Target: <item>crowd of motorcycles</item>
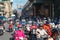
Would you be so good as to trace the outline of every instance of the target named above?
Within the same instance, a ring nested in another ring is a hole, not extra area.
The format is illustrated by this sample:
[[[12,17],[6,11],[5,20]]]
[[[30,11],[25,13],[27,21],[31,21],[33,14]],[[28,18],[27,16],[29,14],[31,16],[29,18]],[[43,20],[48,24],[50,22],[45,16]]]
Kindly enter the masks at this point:
[[[37,25],[38,28],[39,26],[39,23],[36,21],[40,21],[41,24],[40,25],[44,25],[41,23],[41,21],[38,17],[37,20],[33,20],[30,18],[31,19],[26,19],[22,18],[21,20],[19,19],[13,20],[11,19],[7,21],[4,21],[0,20],[0,35],[4,35],[4,32],[13,32],[12,34],[12,38],[10,38],[10,40],[14,40],[14,35],[15,33],[14,32],[17,30],[19,30],[19,28],[23,28],[24,33],[27,37],[27,38],[31,38],[28,36],[32,33],[28,32],[30,31],[30,26],[33,24]],[[6,26],[5,28],[6,22],[8,25],[8,29],[6,31]],[[46,21],[46,18],[43,19]],[[16,26],[17,26],[17,27],[16,28]],[[28,39],[26,39],[26,40],[27,40]],[[32,39],[30,39],[30,40],[31,40]]]

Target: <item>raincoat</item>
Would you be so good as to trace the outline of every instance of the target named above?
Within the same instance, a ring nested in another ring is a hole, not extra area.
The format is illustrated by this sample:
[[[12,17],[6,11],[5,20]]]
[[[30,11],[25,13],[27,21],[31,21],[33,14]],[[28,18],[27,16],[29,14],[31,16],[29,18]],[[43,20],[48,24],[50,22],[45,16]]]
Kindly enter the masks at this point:
[[[9,27],[10,29],[13,28],[13,24],[9,24]]]
[[[43,28],[48,32],[48,35],[52,36],[52,31],[51,33],[50,25],[44,24]]]
[[[14,30],[19,30],[19,29],[15,24],[14,26]]]
[[[16,30],[14,35],[15,39],[15,40],[19,40],[25,38],[25,35],[23,31],[21,30]]]

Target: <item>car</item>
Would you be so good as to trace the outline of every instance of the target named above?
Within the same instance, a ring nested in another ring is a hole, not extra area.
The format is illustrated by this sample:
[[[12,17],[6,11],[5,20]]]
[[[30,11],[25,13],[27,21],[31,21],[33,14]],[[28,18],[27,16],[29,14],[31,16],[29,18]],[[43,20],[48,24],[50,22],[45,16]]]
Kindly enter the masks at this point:
[[[6,21],[7,20],[5,16],[0,16],[0,20]]]

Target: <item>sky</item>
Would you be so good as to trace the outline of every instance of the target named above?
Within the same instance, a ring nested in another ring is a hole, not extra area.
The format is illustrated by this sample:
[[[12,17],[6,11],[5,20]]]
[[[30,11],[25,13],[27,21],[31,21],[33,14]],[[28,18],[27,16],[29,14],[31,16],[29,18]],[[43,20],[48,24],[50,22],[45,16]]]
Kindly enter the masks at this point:
[[[24,6],[27,2],[29,0],[10,0],[13,2],[12,7],[13,10],[17,8],[17,6]]]

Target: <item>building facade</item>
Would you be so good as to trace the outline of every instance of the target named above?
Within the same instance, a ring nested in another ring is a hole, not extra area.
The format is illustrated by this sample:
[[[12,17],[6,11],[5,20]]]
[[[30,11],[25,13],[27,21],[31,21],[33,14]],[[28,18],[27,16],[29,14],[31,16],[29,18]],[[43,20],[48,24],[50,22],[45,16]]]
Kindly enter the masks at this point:
[[[12,8],[10,2],[8,1],[9,2],[4,2],[5,7],[4,12],[6,18],[7,16],[7,18],[11,16],[12,14]]]
[[[3,16],[4,12],[4,7],[5,9],[4,4],[3,2],[2,2],[0,2],[0,15]]]
[[[53,0],[30,0],[30,2],[33,2],[32,9],[33,7],[33,15],[36,16],[43,16],[48,17],[46,16],[54,17],[54,5]]]
[[[6,0],[0,0],[0,5],[2,14],[1,12],[1,14],[7,18],[11,16],[12,12],[12,9],[11,2]],[[1,7],[1,5],[2,5],[2,6]]]

